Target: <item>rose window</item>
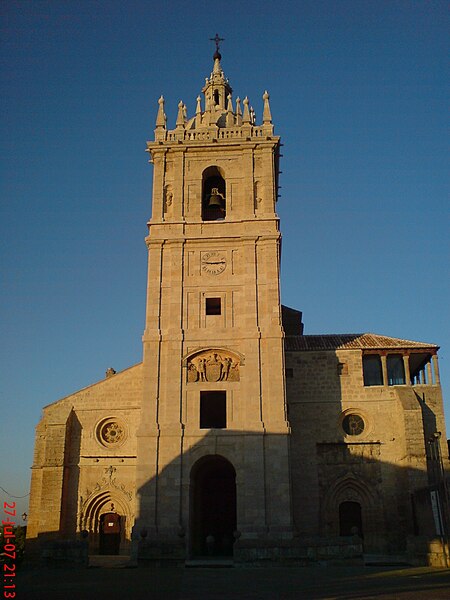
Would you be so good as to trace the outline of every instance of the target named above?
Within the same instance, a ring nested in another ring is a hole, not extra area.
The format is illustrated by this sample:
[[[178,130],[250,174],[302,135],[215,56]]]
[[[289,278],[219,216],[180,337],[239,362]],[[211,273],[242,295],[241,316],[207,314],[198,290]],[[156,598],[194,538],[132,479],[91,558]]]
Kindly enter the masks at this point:
[[[362,417],[356,414],[349,414],[344,417],[342,422],[342,426],[346,434],[352,436],[356,436],[361,434],[364,430],[365,426]]]
[[[97,439],[103,446],[110,447],[119,445],[125,440],[125,428],[121,422],[114,417],[105,419],[99,423],[96,429],[96,435]]]

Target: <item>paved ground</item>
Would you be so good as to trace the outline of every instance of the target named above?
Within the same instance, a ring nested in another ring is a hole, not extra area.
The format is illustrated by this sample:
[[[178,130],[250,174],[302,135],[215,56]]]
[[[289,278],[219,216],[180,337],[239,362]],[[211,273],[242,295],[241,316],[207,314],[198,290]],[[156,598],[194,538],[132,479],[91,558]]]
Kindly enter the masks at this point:
[[[73,568],[40,568],[23,566],[16,575],[16,600],[232,600],[236,599],[261,600],[436,600],[450,600],[450,569],[367,567],[323,567],[211,568]]]

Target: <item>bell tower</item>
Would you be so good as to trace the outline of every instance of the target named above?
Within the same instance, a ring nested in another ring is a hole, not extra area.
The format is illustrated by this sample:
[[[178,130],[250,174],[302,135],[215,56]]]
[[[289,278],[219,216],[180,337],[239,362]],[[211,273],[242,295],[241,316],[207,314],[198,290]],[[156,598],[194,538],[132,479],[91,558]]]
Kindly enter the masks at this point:
[[[175,128],[168,130],[162,95],[159,100],[154,140],[146,144],[153,167],[152,215],[149,223],[146,321],[143,339],[143,394],[141,424],[138,432],[137,507],[134,540],[141,538],[140,552],[156,558],[163,548],[172,548],[179,558],[206,554],[207,537],[217,553],[238,555],[239,549],[270,544],[292,536],[289,455],[289,425],[286,412],[284,365],[284,335],[282,327],[279,284],[280,234],[276,207],[280,138],[274,135],[268,92],[263,93],[262,123],[257,126],[255,113],[247,98],[233,100],[231,87],[223,72],[217,38],[212,71],[197,99],[195,115],[188,118],[186,105],[180,100]]]

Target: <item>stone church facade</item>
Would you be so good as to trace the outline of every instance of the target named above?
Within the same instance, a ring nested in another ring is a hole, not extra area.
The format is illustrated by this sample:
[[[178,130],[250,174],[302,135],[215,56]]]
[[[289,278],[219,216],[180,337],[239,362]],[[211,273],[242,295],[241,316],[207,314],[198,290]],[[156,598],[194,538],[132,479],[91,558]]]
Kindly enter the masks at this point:
[[[28,543],[36,549],[55,539],[75,540],[86,531],[90,554],[122,554],[145,560],[183,560],[207,556],[233,557],[237,562],[267,559],[308,560],[353,556],[362,545],[366,553],[400,553],[410,549],[425,556],[441,552],[448,520],[444,478],[448,460],[436,345],[369,334],[304,336],[301,312],[280,305],[280,233],[276,207],[281,139],[274,134],[268,93],[264,92],[262,122],[259,126],[247,99],[234,101],[216,50],[212,74],[206,80],[193,117],[188,119],[185,104],[179,102],[175,129],[167,129],[163,97],[159,101],[154,140],[146,145],[154,168],[151,218],[149,222],[147,298],[142,363],[118,373],[109,368],[105,379],[45,407],[37,431],[31,485]]]

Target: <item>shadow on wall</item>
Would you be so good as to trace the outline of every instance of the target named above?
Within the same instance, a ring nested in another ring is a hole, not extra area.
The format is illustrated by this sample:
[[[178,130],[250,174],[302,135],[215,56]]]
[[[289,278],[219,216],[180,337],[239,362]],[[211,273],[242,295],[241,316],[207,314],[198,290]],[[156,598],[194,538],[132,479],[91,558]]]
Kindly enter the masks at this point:
[[[426,473],[418,469],[393,465],[379,460],[380,442],[371,442],[357,445],[341,442],[317,443],[317,475],[320,498],[316,506],[316,530],[302,531],[295,517],[305,509],[296,497],[302,482],[292,482],[294,529],[292,539],[275,538],[269,534],[268,516],[264,515],[253,539],[241,537],[246,524],[241,515],[253,501],[255,515],[264,503],[264,482],[261,481],[261,496],[259,500],[245,490],[246,483],[242,470],[224,445],[225,439],[210,432],[203,440],[165,467],[157,477],[147,482],[138,492],[144,503],[150,497],[155,503],[150,522],[147,518],[137,519],[135,531],[141,557],[159,560],[229,556],[251,561],[277,557],[299,561],[350,559],[362,553],[355,535],[362,539],[363,549],[365,553],[409,553],[418,564],[430,562],[443,566],[441,544],[449,525],[442,479],[428,482]],[[230,431],[226,439],[230,448],[238,446],[240,436],[251,434]],[[439,515],[432,505],[432,494],[437,491],[441,500]],[[216,455],[210,452],[211,441],[217,449]],[[421,488],[412,488],[416,483],[424,484]]]
[[[325,538],[349,535],[356,532],[362,537],[365,553],[401,554],[408,550],[425,555],[428,551],[426,540],[436,538],[442,543],[450,528],[448,497],[436,419],[432,406],[441,402],[439,385],[379,385],[370,388],[363,386],[361,353],[331,351],[330,347],[317,352],[303,346],[309,342],[303,337],[301,349],[294,338],[286,362],[288,409],[291,428],[291,452],[294,526],[301,537],[317,533]],[[361,372],[360,382],[350,381],[349,372]],[[326,343],[335,343],[331,336],[322,336],[327,338]],[[414,540],[419,545],[416,550],[412,547]]]
[[[182,562],[187,559],[231,558],[239,562],[258,562],[270,560],[279,560],[304,564],[317,560],[361,559],[361,540],[352,535],[345,537],[336,536],[321,540],[319,536],[299,537],[293,533],[291,515],[284,515],[286,526],[274,517],[274,480],[265,468],[269,464],[276,464],[273,454],[288,444],[289,435],[232,430],[210,430],[202,438],[185,436],[179,440],[184,449],[161,470],[159,474],[145,483],[138,491],[141,511],[134,528],[137,558],[159,562]],[[286,494],[290,495],[290,482],[286,481]]]
[[[96,491],[88,499],[79,497],[81,425],[73,410],[69,415],[65,441],[60,530],[53,532],[40,532],[38,542],[50,542],[61,539],[68,545],[87,531],[91,555],[101,552],[127,554],[131,553],[131,531],[133,522],[135,542],[141,554],[154,559],[175,559],[236,556],[237,551],[248,558],[272,558],[276,555],[294,559],[317,560],[333,557],[350,558],[359,553],[351,537],[358,534],[367,553],[400,553],[408,550],[425,555],[430,553],[429,540],[446,536],[450,523],[439,442],[436,436],[437,419],[429,399],[433,386],[394,386],[386,390],[392,393],[392,419],[402,419],[402,429],[415,433],[411,438],[416,445],[385,458],[389,440],[367,425],[364,410],[342,402],[346,392],[342,387],[343,365],[336,353],[323,352],[308,363],[304,353],[297,355],[305,380],[313,382],[292,392],[293,381],[287,380],[290,435],[219,429],[204,430],[204,436],[190,435],[180,426],[177,435],[149,436],[148,473],[152,472],[152,456],[157,454],[159,472],[136,491],[126,490],[121,477],[121,464],[113,455],[105,460],[105,474]],[[285,492],[291,495],[292,531],[277,530],[270,507],[273,493],[267,471],[267,464],[276,464],[277,452],[288,444],[290,448],[290,479]],[[139,515],[135,522],[135,502],[139,507]],[[387,393],[381,387],[370,394]],[[64,556],[64,546],[55,549]]]
[[[69,416],[66,430],[65,451],[65,460],[63,476],[63,487],[61,507],[61,531],[64,536],[72,532],[77,529],[78,494],[80,475],[80,458],[82,429],[81,424],[75,412],[72,410]]]
[[[188,558],[237,557],[250,562],[277,558],[286,561],[308,563],[317,560],[350,560],[361,556],[361,541],[355,534],[362,538],[364,552],[389,551],[393,553],[410,551],[418,564],[432,560],[442,565],[436,557],[430,558],[434,538],[439,538],[429,492],[440,490],[443,497],[442,482],[409,493],[408,480],[417,476],[422,480],[423,472],[384,463],[369,455],[360,448],[348,447],[343,443],[317,443],[317,472],[319,482],[332,481],[329,490],[319,489],[323,496],[317,507],[317,531],[301,533],[295,519],[303,508],[296,498],[297,486],[293,481],[294,534],[292,538],[280,539],[270,535],[267,515],[261,514],[257,521],[263,526],[254,528],[258,535],[250,542],[242,539],[243,520],[242,513],[250,510],[253,503],[255,515],[265,502],[249,494],[237,460],[233,460],[234,450],[246,436],[264,445],[264,436],[249,432],[227,431],[225,436],[211,431],[188,450],[178,456],[162,469],[158,477],[151,479],[136,492],[143,504],[149,501],[155,505],[148,518],[137,518],[134,532],[140,557],[156,561],[181,562]],[[99,510],[97,516],[93,515],[87,543],[76,523],[76,500],[72,497],[70,519],[68,507],[64,512],[66,527],[65,531],[38,534],[41,551],[47,563],[68,561],[85,564],[87,554],[100,554],[102,546],[108,548],[107,553],[130,554],[130,538],[122,527],[119,544],[113,552],[102,536],[101,528],[112,511]],[[389,506],[390,495],[383,496],[378,489],[380,482],[397,486],[406,491]],[[110,495],[115,501],[114,513],[124,522],[129,512],[124,499],[118,502],[119,493]],[[448,517],[442,509],[443,529],[448,527]],[[264,496],[264,481],[260,480],[260,493]],[[390,525],[397,520],[397,529],[393,532]],[[117,466],[117,481],[120,482],[120,466]],[[210,451],[212,445],[218,450],[215,454]]]

